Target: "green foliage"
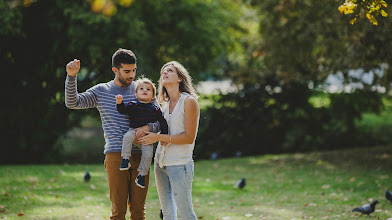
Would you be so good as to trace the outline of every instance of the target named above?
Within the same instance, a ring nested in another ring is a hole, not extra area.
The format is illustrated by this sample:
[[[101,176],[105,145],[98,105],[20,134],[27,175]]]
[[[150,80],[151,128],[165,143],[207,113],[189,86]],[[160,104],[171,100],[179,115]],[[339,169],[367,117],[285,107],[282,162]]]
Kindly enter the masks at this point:
[[[346,83],[362,81],[347,74],[349,70],[361,70],[374,74],[374,80],[368,84],[364,83],[365,89],[369,90],[374,85],[380,85],[389,90],[391,86],[392,73],[390,51],[392,47],[390,33],[391,17],[381,20],[378,27],[368,23],[362,23],[354,26],[349,23],[349,18],[336,12],[340,3],[336,1],[284,0],[279,1],[271,0],[252,0],[252,4],[257,8],[260,22],[260,31],[261,41],[248,55],[255,54],[259,56],[258,60],[266,67],[261,70],[267,76],[272,76],[279,81],[286,82],[294,81],[306,83],[311,83],[316,87],[325,80],[328,75],[342,72]],[[248,72],[252,72],[253,68],[249,68]],[[250,74],[243,70],[244,74]],[[257,76],[254,82],[258,82]],[[377,70],[381,72],[376,74]]]
[[[329,219],[333,218],[346,219],[368,219],[350,211],[355,207],[376,199],[380,202],[376,207],[378,211],[370,215],[372,218],[387,219],[392,217],[390,210],[390,203],[384,198],[384,190],[389,187],[392,180],[391,174],[392,168],[392,155],[391,146],[383,146],[334,151],[321,153],[268,155],[226,159],[222,159],[211,161],[196,161],[192,192],[194,209],[199,219],[225,219],[224,217],[237,220],[260,219],[264,218],[273,220],[290,219]],[[88,165],[36,165],[0,166],[0,185],[2,189],[0,200],[0,219],[109,219],[110,207],[106,174],[103,164],[90,164]],[[159,219],[158,215],[160,206],[155,183],[153,169],[150,175],[150,185],[146,205],[146,219]],[[235,189],[234,184],[242,177],[246,178],[247,184],[243,190]],[[83,183],[83,175],[86,170],[90,171],[92,177],[89,183]]]
[[[358,136],[363,144],[375,144],[392,143],[392,139],[391,135],[392,129],[392,111],[386,111],[379,114],[369,113],[364,114],[361,120],[356,120],[355,123],[357,128],[360,133]]]
[[[80,59],[82,68],[78,80],[78,89],[81,93],[96,83],[105,82],[113,79],[114,75],[111,71],[111,55],[119,48],[128,48],[134,51],[138,58],[138,74],[143,74],[155,81],[158,80],[161,65],[170,60],[178,60],[188,68],[196,82],[202,78],[206,78],[219,65],[213,65],[219,57],[236,44],[236,33],[241,30],[237,25],[240,15],[235,15],[236,3],[228,0],[222,1],[195,1],[191,0],[181,1],[166,0],[157,2],[153,0],[135,1],[131,7],[119,8],[115,15],[109,16],[94,13],[88,1],[65,1],[41,0],[27,3],[28,7],[11,6],[12,1],[0,1],[0,21],[6,24],[0,26],[1,47],[0,65],[5,76],[5,90],[13,94],[6,95],[4,102],[11,107],[4,109],[6,118],[4,125],[6,129],[4,134],[7,138],[7,154],[2,154],[0,163],[34,163],[54,161],[61,151],[61,146],[53,147],[58,137],[80,122],[80,118],[87,114],[93,114],[97,117],[96,111],[71,111],[65,108],[64,97],[65,64],[75,58]],[[9,157],[9,155],[19,155],[15,158]]]
[[[311,91],[305,86],[297,83],[283,84],[280,92],[276,88],[268,92],[263,84],[258,88],[249,88],[242,90],[238,93],[233,93],[212,98],[214,105],[207,108],[201,114],[199,133],[195,153],[196,157],[208,158],[212,152],[218,152],[222,157],[233,156],[235,152],[240,151],[247,155],[290,152],[299,152],[317,150],[328,150],[362,145],[363,136],[359,136],[354,120],[360,120],[363,112],[379,112],[383,104],[380,95],[375,92],[359,91],[353,93],[329,94],[330,105],[321,107],[314,107],[310,102],[312,95]],[[376,144],[374,143],[367,142],[367,144]]]

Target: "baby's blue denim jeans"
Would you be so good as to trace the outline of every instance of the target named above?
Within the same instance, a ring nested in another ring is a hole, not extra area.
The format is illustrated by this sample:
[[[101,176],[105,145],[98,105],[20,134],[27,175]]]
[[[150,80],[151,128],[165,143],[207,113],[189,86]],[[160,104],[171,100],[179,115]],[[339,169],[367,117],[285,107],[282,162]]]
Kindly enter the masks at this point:
[[[184,165],[179,165],[167,166],[159,167],[158,163],[155,163],[154,167],[155,171],[155,178],[159,197],[161,206],[163,212],[164,220],[177,220],[177,208],[181,219],[184,220],[197,220],[196,214],[194,212],[192,202],[192,184],[194,172],[194,163],[195,162],[191,161]]]

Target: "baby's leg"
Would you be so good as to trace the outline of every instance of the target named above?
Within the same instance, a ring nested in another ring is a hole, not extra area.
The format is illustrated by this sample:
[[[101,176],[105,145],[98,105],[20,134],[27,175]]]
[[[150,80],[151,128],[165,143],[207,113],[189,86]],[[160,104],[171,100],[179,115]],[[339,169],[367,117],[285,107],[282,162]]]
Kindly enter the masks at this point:
[[[141,146],[142,154],[140,164],[138,168],[139,175],[146,175],[149,171],[150,168],[153,155],[153,145],[147,145],[145,146]]]
[[[133,128],[131,128],[124,134],[123,138],[122,149],[121,155],[123,158],[126,157],[131,157],[132,145],[133,142],[135,138],[136,132]]]

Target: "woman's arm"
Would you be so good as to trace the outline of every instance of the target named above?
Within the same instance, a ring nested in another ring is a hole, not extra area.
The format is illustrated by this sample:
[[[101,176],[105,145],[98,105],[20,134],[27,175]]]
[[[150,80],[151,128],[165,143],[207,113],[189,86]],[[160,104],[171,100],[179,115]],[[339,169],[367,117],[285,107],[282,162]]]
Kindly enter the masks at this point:
[[[149,132],[145,132],[147,135],[139,139],[139,142],[143,145],[148,145],[159,141],[164,142],[176,144],[190,144],[194,142],[196,136],[198,121],[199,112],[199,108],[197,100],[194,97],[190,96],[185,100],[184,107],[184,126],[185,132],[180,134],[174,135],[157,134]]]

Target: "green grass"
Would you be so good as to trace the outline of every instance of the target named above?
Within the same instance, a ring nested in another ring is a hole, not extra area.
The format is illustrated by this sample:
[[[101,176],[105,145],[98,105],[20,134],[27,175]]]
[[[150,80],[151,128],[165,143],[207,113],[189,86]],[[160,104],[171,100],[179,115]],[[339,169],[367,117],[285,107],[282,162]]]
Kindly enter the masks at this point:
[[[351,211],[355,207],[369,202],[373,200],[380,200],[376,212],[372,214],[370,219],[388,219],[392,217],[392,204],[387,201],[384,196],[384,190],[388,188],[392,189],[392,146],[376,147],[317,153],[272,155],[238,158],[221,159],[213,161],[196,161],[193,191],[193,201],[196,213],[200,219],[214,220],[269,219],[369,219]],[[38,165],[0,166],[0,219],[109,219],[110,205],[105,171],[102,164],[92,165]],[[160,208],[153,173],[146,205],[147,214],[146,219],[159,219],[158,214]],[[247,185],[242,191],[233,187],[242,176],[246,177]],[[85,184],[82,180],[86,169],[91,171],[92,178],[90,182]]]

